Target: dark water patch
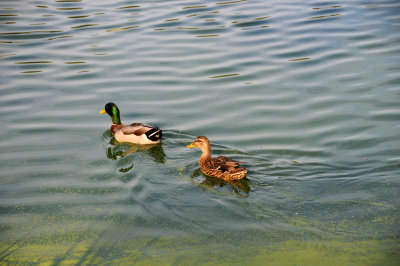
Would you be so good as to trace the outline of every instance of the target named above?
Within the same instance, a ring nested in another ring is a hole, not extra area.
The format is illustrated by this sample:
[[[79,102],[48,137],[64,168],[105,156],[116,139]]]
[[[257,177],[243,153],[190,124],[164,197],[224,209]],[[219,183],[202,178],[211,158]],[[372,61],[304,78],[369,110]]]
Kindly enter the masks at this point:
[[[293,61],[294,62],[299,61],[310,60],[311,58],[306,57],[304,58],[289,59],[288,61]]]
[[[43,64],[54,63],[51,61],[33,61],[29,62],[15,62],[15,64]]]
[[[241,74],[238,73],[234,73],[232,74],[228,74],[216,76],[209,77],[212,78],[223,78],[237,76]]]
[[[44,72],[41,70],[31,70],[29,71],[25,71],[19,72],[22,74],[32,74]]]
[[[233,1],[219,2],[215,3],[218,5],[223,5],[234,4],[248,1],[246,0],[236,0],[238,1]]]
[[[60,36],[47,39],[50,40],[54,40],[66,38],[70,38],[74,36],[68,35],[64,36]]]
[[[248,20],[240,21],[234,21],[230,22],[232,23],[234,27],[239,27],[245,29],[243,28],[252,27],[262,26],[266,26],[268,25],[264,25],[266,20],[268,20],[269,17],[264,17],[262,18],[256,18]]]
[[[42,38],[47,36],[42,34],[46,34],[59,33],[63,31],[58,30],[54,30],[52,31],[36,31],[18,32],[6,32],[0,33],[1,36],[16,35],[34,35],[34,37],[38,38]],[[26,38],[26,36],[23,36],[23,38]]]
[[[73,29],[82,28],[91,27],[98,26],[98,24],[84,24],[80,25],[71,27]]]
[[[142,6],[136,5],[130,5],[132,6],[127,6],[119,7],[115,8],[118,10],[131,9],[141,8],[140,7]]]

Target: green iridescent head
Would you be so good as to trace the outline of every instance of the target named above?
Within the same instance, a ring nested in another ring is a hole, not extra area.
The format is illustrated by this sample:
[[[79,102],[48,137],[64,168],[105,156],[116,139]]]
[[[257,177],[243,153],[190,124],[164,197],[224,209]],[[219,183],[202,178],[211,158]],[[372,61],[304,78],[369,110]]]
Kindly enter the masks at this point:
[[[104,114],[106,113],[111,117],[113,125],[114,124],[121,124],[120,117],[120,113],[118,108],[116,104],[111,102],[110,102],[106,104],[104,109],[98,113]]]

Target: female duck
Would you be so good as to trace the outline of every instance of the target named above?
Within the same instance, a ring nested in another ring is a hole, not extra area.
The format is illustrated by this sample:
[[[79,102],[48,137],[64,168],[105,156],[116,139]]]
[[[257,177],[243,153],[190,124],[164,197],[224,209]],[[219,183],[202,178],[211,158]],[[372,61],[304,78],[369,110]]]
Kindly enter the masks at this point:
[[[200,169],[204,174],[222,179],[226,181],[232,180],[236,180],[244,178],[249,171],[238,164],[242,162],[234,162],[231,158],[224,156],[220,156],[214,159],[211,155],[211,146],[209,141],[205,136],[200,136],[195,139],[195,141],[187,146],[188,148],[192,148],[196,147],[201,149],[202,153],[199,161]]]
[[[129,125],[125,125],[121,123],[120,117],[120,113],[118,107],[113,103],[111,102],[106,104],[104,109],[98,113],[103,114],[107,113],[112,119],[111,131],[115,138],[119,142],[126,142],[138,144],[155,144],[160,142],[162,137],[162,132],[159,128],[148,125],[141,123],[133,123]]]

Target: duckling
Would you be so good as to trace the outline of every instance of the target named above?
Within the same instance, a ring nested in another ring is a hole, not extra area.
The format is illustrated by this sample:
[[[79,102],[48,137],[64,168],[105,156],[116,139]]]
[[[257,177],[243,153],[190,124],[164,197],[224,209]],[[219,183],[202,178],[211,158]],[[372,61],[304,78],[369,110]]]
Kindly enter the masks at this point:
[[[98,113],[103,114],[107,113],[112,119],[112,124],[110,129],[115,138],[119,142],[125,142],[137,144],[155,144],[160,142],[162,137],[162,130],[157,127],[155,127],[141,123],[133,123],[129,125],[125,125],[121,123],[119,109],[115,103],[110,102],[105,105],[105,108]]]
[[[195,139],[195,141],[187,146],[189,148],[200,148],[202,152],[199,162],[200,168],[202,172],[206,175],[222,179],[226,181],[242,179],[246,176],[248,170],[238,164],[244,162],[234,162],[231,158],[224,156],[220,156],[214,159],[211,155],[211,146],[209,140],[204,136],[200,136]]]

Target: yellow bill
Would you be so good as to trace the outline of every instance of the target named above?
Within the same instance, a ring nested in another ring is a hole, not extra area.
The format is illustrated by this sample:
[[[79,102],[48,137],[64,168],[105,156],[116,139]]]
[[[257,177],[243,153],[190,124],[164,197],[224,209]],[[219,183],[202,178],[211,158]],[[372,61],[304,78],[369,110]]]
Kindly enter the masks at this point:
[[[101,114],[105,114],[106,112],[106,110],[104,109],[99,112]]]
[[[186,146],[188,148],[193,148],[197,147],[193,144],[195,143],[192,143]]]

